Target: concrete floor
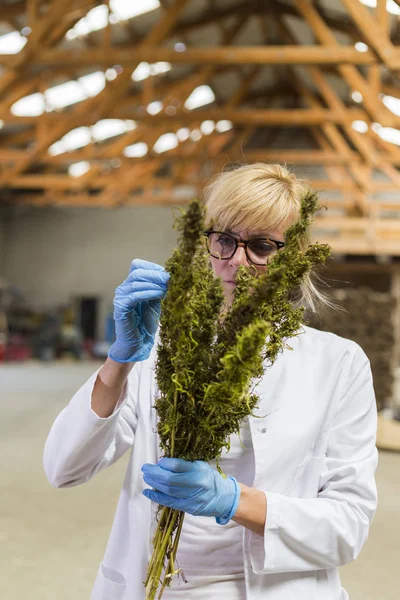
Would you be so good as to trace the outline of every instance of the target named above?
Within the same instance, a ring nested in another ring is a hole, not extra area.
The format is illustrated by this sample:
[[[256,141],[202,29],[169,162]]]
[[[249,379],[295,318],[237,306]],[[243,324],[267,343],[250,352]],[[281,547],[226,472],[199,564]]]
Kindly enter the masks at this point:
[[[0,482],[0,598],[7,600],[88,600],[93,580],[104,550],[115,508],[127,457],[123,457],[113,468],[101,473],[88,485],[70,489],[56,490],[49,485],[42,469],[43,445],[52,422],[74,392],[97,367],[96,363],[64,363],[7,365],[0,367],[0,451],[2,472]],[[400,486],[400,454],[381,452],[377,479],[380,493],[380,505],[370,532],[370,537],[359,559],[341,570],[343,584],[350,593],[351,600],[396,600],[399,596],[397,575],[400,567],[400,512],[399,508]]]

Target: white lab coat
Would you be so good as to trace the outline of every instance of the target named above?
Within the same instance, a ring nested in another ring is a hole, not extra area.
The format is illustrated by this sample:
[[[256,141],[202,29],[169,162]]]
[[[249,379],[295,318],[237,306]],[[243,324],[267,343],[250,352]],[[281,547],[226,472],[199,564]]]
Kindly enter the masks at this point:
[[[247,600],[343,600],[349,597],[341,587],[337,569],[357,557],[367,537],[377,500],[374,476],[377,463],[376,436],[376,407],[368,358],[358,345],[335,335],[304,327],[301,334],[289,341],[293,350],[286,349],[267,372],[258,387],[260,402],[257,415],[249,418],[255,456],[255,487],[265,492],[267,500],[267,517],[263,538],[243,527],[243,553]],[[155,348],[149,360],[136,364],[131,373],[117,409],[109,418],[100,418],[91,410],[91,394],[97,373],[87,381],[57,418],[49,434],[45,447],[44,464],[48,479],[55,487],[68,487],[86,482],[130,449],[131,455],[104,558],[98,572],[91,598],[95,600],[144,600],[143,583],[151,547],[155,505],[142,495],[145,485],[140,472],[144,462],[156,463],[160,457],[153,400],[157,392],[154,370]]]

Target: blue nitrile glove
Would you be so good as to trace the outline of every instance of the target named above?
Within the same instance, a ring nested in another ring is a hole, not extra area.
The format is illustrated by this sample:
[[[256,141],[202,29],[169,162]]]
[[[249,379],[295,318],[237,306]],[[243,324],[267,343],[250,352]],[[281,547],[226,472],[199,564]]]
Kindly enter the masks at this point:
[[[177,458],[161,458],[157,465],[145,464],[142,467],[144,481],[154,489],[145,489],[142,493],[153,502],[198,516],[216,517],[217,524],[226,524],[236,513],[240,497],[240,487],[234,477],[224,478],[218,471],[214,469],[206,462],[197,460],[192,462]]]
[[[157,330],[160,316],[161,299],[165,294],[170,276],[161,265],[138,259],[134,259],[131,264],[129,276],[116,290],[114,298],[114,315],[116,335],[116,340],[109,349],[108,356],[118,362],[134,362],[146,360],[149,356],[154,343],[155,334]]]

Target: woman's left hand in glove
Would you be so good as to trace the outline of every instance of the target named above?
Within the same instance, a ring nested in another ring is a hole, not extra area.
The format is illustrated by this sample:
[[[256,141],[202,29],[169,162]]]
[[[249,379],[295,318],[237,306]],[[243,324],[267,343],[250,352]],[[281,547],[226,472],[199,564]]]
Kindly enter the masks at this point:
[[[146,489],[142,492],[147,498],[161,505],[186,512],[193,515],[215,517],[218,524],[225,524],[233,517],[237,510],[240,497],[240,487],[234,477],[225,477],[206,462],[197,460],[192,462],[177,458],[161,458],[157,465],[145,464],[142,467],[144,481],[154,489]]]

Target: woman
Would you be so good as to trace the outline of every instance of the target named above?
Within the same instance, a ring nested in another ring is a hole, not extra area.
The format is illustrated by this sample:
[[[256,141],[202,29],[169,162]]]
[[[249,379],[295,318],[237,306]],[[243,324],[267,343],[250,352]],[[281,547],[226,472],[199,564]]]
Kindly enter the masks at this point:
[[[375,471],[378,457],[375,445],[376,409],[369,362],[362,350],[353,342],[306,327],[290,343],[292,351],[285,350],[266,373],[259,387],[259,417],[245,419],[239,437],[232,434],[230,451],[222,456],[221,467],[231,477],[224,479],[215,468],[215,462],[190,462],[177,459],[160,459],[153,399],[158,394],[153,368],[156,355],[155,339],[160,312],[160,301],[167,289],[169,276],[161,266],[134,259],[128,278],[117,290],[114,301],[116,340],[103,367],[80,389],[54,423],[46,444],[44,462],[49,482],[60,488],[84,483],[103,468],[113,463],[128,449],[132,451],[105,556],[98,573],[91,600],[140,600],[145,597],[143,585],[155,522],[156,502],[186,511],[177,559],[183,576],[166,589],[164,598],[251,600],[342,600],[349,597],[341,586],[337,568],[355,559],[363,546],[376,506]],[[221,279],[227,304],[233,300],[237,268],[243,264],[265,271],[269,258],[284,245],[285,230],[299,218],[299,207],[306,185],[282,166],[254,164],[218,175],[206,189],[205,197],[208,220],[216,224],[207,236],[211,267]],[[315,310],[318,293],[308,277],[302,285],[300,301]]]

